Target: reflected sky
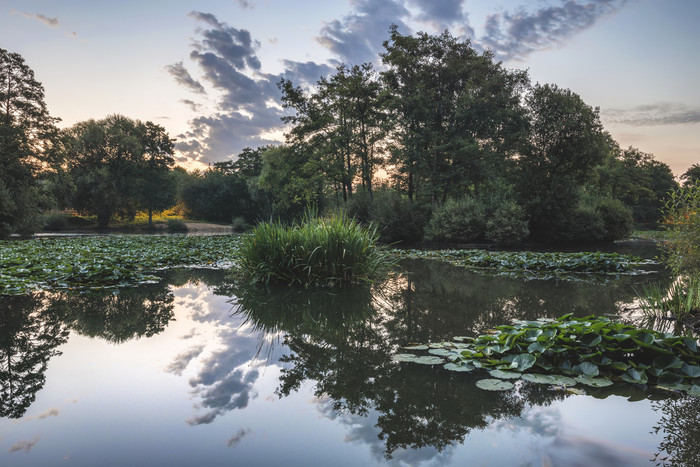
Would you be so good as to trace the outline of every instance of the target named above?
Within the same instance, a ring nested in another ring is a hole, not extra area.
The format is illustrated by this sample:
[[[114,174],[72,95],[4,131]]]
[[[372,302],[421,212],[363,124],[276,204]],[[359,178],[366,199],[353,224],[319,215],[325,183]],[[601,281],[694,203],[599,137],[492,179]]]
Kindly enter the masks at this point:
[[[660,394],[630,391],[624,395],[601,391],[575,397],[524,381],[512,392],[494,393],[478,390],[474,384],[481,375],[449,373],[441,368],[393,362],[390,354],[403,345],[473,332],[517,318],[530,319],[569,312],[611,314],[633,299],[632,287],[639,278],[623,278],[613,285],[529,282],[505,278],[485,278],[441,263],[411,263],[409,273],[392,276],[386,283],[363,290],[302,294],[288,290],[248,292],[233,296],[218,273],[172,274],[161,284],[105,296],[44,295],[20,302],[0,301],[19,316],[32,316],[37,334],[58,336],[43,372],[44,383],[18,418],[0,418],[0,465],[273,465],[545,465],[654,465],[650,461],[662,448],[692,457],[694,450],[678,432],[697,421],[698,409],[679,397],[654,402]],[[114,319],[120,309],[129,310],[128,326]],[[15,334],[3,334],[1,343]],[[61,317],[60,325],[49,316]]]

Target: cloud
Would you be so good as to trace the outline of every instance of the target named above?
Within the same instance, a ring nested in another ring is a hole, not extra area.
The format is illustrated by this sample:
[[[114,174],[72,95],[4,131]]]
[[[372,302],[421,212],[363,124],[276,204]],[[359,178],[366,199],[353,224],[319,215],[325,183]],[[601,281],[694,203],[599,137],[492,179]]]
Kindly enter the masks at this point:
[[[191,110],[196,112],[200,110],[202,106],[202,105],[188,99],[180,99],[179,102],[183,103],[190,107]]]
[[[405,31],[409,29],[402,20],[410,17],[410,12],[399,2],[392,0],[350,0],[355,9],[341,20],[335,20],[328,23],[323,27],[317,41],[336,55],[343,61],[353,64],[376,61],[383,42],[388,38],[387,34],[390,26],[395,23],[401,30]]]
[[[25,17],[35,19],[51,27],[59,27],[59,19],[55,18],[48,17],[42,14],[33,14],[26,12],[21,12],[16,10],[12,10],[10,14],[21,14]]]
[[[408,0],[410,4],[420,9],[421,13],[414,19],[431,24],[436,30],[441,31],[447,29],[452,25],[467,24],[467,17],[462,8],[464,0],[445,0],[441,1],[429,0]]]
[[[58,416],[60,412],[60,409],[56,408],[51,408],[35,416],[29,417],[27,417],[23,420],[45,419],[52,416]]]
[[[29,452],[33,447],[40,439],[37,435],[32,441],[27,440],[23,440],[18,442],[11,446],[8,452],[15,452],[23,450]]]
[[[184,352],[177,355],[172,363],[166,367],[165,371],[177,375],[181,375],[184,370],[188,365],[191,361],[200,355],[204,349],[204,345],[200,345],[192,348]]]
[[[234,447],[246,436],[251,433],[251,430],[245,429],[240,429],[237,433],[232,436],[227,442],[227,447]]]
[[[236,1],[242,8],[247,9],[251,9],[255,6],[252,3],[247,0],[236,0]]]
[[[514,13],[504,12],[491,15],[487,18],[485,28],[487,33],[476,42],[480,47],[491,49],[499,59],[505,60],[512,59],[523,59],[534,51],[561,45],[572,36],[590,27],[602,17],[614,13],[627,3],[627,0],[567,0],[560,5],[544,7],[532,13],[521,10]]]
[[[316,83],[322,76],[327,76],[335,71],[335,67],[328,64],[320,64],[312,61],[300,62],[288,60],[284,60],[283,63],[285,67],[285,77],[296,84],[300,84],[302,83],[312,85]]]
[[[686,124],[695,124],[700,123],[700,108],[696,107],[689,107],[680,103],[660,103],[651,105],[642,105],[630,108],[616,108],[604,109],[601,113],[604,120],[613,123],[630,125],[635,126],[652,126]]]
[[[205,94],[205,90],[202,84],[193,78],[183,64],[183,62],[179,62],[175,64],[165,66],[165,70],[172,76],[174,77],[176,82],[181,85],[196,93]]]

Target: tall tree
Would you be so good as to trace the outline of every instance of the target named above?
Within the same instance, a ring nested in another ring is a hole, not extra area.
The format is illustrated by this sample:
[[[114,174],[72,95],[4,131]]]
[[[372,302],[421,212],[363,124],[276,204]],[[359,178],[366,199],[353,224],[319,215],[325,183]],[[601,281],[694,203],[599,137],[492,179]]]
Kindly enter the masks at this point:
[[[150,122],[143,123],[120,115],[111,115],[102,120],[90,120],[81,122],[66,130],[66,148],[68,165],[75,181],[76,191],[74,202],[75,208],[96,214],[99,228],[106,228],[113,215],[133,216],[137,207],[142,206],[152,209],[158,205],[158,193],[168,181],[164,176],[172,163],[172,142],[163,128]]]
[[[50,116],[44,101],[44,88],[34,77],[34,73],[25,63],[21,55],[0,48],[0,168],[0,238],[16,233],[27,236],[38,227],[39,206],[35,180],[35,176],[47,159],[57,134],[56,123],[59,119]]]
[[[700,186],[700,164],[695,163],[685,173],[680,176],[681,180],[683,180],[683,185],[686,187],[696,186]]]
[[[149,121],[142,125],[138,125],[143,147],[143,154],[138,175],[139,181],[138,185],[139,189],[137,196],[139,207],[144,208],[148,213],[148,224],[152,225],[152,215],[154,210],[162,210],[172,206],[175,202],[175,195],[176,187],[174,181],[169,172],[174,164],[174,140],[170,138],[163,127]]]
[[[433,36],[423,33],[413,36],[400,35],[396,26],[392,26],[390,40],[385,42],[382,60],[388,69],[381,75],[392,96],[392,110],[395,132],[392,139],[396,142],[394,157],[397,178],[410,197],[423,196],[433,203],[442,200],[448,195],[461,195],[477,184],[500,173],[506,160],[518,149],[527,128],[525,114],[520,101],[528,81],[527,72],[506,69],[496,62],[490,52],[476,53],[468,40],[460,41],[446,32],[439,36]]]
[[[530,217],[531,238],[542,241],[561,241],[571,227],[574,211],[578,205],[580,189],[592,176],[594,167],[603,161],[609,149],[599,116],[599,111],[589,106],[576,94],[569,90],[548,84],[542,85],[536,84],[525,100],[530,118],[529,142],[518,159],[520,199],[526,208]]]

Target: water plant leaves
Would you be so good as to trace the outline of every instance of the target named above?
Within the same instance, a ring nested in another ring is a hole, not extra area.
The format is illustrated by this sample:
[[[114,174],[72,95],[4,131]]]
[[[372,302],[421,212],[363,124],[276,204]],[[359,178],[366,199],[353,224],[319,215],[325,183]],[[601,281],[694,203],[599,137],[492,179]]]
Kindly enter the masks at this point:
[[[517,379],[521,377],[521,373],[511,371],[497,370],[492,370],[488,373],[495,378],[502,379]]]
[[[535,364],[536,360],[535,356],[528,354],[519,354],[513,359],[509,368],[516,369],[519,371],[524,371],[530,368]]]
[[[684,364],[681,369],[683,373],[692,378],[696,378],[700,377],[700,366],[690,365]]]
[[[407,346],[403,347],[404,349],[411,350],[427,350],[429,347],[426,345],[414,345],[410,346]]]
[[[428,365],[433,365],[445,363],[444,359],[440,357],[436,356],[422,356],[412,360],[415,363],[423,364]]]
[[[467,372],[472,371],[476,368],[475,367],[471,365],[463,363],[464,364],[458,364],[450,362],[450,363],[445,364],[443,367],[448,370],[452,371],[461,372]]]
[[[621,375],[622,380],[630,383],[639,384],[645,384],[648,382],[648,378],[645,372],[630,368],[626,372]]]
[[[683,361],[674,355],[660,355],[654,359],[652,363],[654,367],[664,370],[667,369],[675,369],[683,367]]]
[[[593,387],[605,387],[610,386],[614,383],[610,379],[606,378],[599,377],[595,378],[581,375],[581,376],[576,377],[576,381],[582,384]]]
[[[407,362],[414,361],[418,358],[416,355],[410,354],[393,354],[392,359],[396,362]]]
[[[554,384],[554,379],[551,375],[534,374],[528,374],[522,374],[522,379],[533,383],[542,384]]]
[[[594,377],[599,375],[599,367],[591,362],[583,362],[579,364],[572,367],[572,371],[579,374],[590,377]]]
[[[476,386],[481,389],[491,391],[504,391],[509,390],[514,388],[514,385],[512,383],[498,379],[483,379],[476,382]]]

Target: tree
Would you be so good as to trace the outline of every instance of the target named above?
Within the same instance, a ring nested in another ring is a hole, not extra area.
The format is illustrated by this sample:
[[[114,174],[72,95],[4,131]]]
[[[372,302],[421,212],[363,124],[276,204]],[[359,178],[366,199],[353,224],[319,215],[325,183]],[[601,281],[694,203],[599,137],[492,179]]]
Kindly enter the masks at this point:
[[[423,33],[413,36],[400,35],[396,26],[391,26],[391,39],[384,43],[385,53],[381,54],[383,62],[388,68],[381,76],[391,95],[390,106],[392,111],[394,131],[390,139],[396,142],[393,158],[396,168],[394,177],[412,200],[417,195],[433,203],[444,200],[448,195],[463,196],[476,185],[500,175],[507,160],[520,146],[527,128],[526,116],[521,104],[521,95],[528,83],[527,72],[507,69],[495,61],[491,52],[477,53],[468,40],[461,42],[446,32],[439,36],[433,36]]]
[[[600,122],[598,109],[589,107],[578,95],[567,89],[562,89],[554,85],[542,85],[537,84],[532,89],[525,102],[530,118],[530,128],[528,142],[517,160],[519,171],[518,189],[520,200],[529,213],[531,237],[541,241],[557,241],[570,239],[571,231],[588,222],[583,219],[577,219],[577,209],[582,186],[592,177],[594,167],[602,162],[608,151],[607,139]]]
[[[114,213],[131,218],[139,206],[151,211],[165,205],[169,196],[162,196],[168,188],[169,180],[165,175],[173,163],[172,155],[173,149],[172,141],[163,128],[150,122],[143,123],[120,115],[111,115],[102,120],[90,120],[81,122],[66,130],[66,159],[76,187],[74,204],[77,209],[96,214],[99,228],[106,228]]]
[[[30,235],[38,226],[39,202],[36,184],[36,174],[47,160],[56,137],[57,131],[55,124],[59,119],[50,117],[44,101],[44,91],[42,86],[34,77],[34,73],[26,64],[20,55],[0,48],[0,168],[0,238],[16,233],[25,236]]]
[[[683,185],[686,187],[696,186],[700,186],[700,164],[694,164],[680,177],[683,181]]]

